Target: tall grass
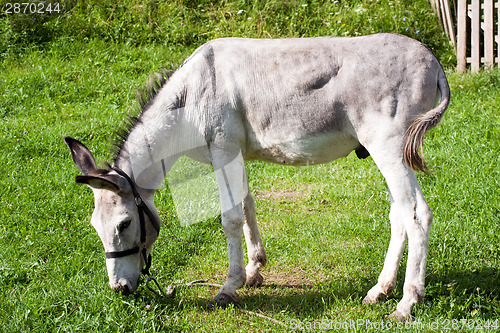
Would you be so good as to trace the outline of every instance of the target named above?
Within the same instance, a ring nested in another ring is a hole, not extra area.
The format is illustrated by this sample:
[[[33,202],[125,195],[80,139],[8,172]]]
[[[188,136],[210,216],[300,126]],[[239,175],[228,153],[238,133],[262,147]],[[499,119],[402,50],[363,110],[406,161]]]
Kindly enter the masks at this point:
[[[350,36],[363,35],[381,32],[394,32],[410,36],[424,42],[437,54],[445,66],[452,65],[455,58],[452,46],[446,38],[435,14],[426,0],[382,1],[357,0],[353,1],[294,1],[249,1],[241,0],[225,1],[191,0],[147,1],[129,0],[121,1],[89,0],[87,1],[65,1],[59,15],[26,15],[21,18],[15,15],[6,15],[0,18],[0,32],[3,36],[0,46],[0,54],[13,56],[19,52],[19,46],[35,43],[42,44],[62,38],[85,40],[99,39],[108,42],[114,42],[137,46],[154,44],[181,47],[195,47],[213,38],[232,36],[267,38],[317,36]]]

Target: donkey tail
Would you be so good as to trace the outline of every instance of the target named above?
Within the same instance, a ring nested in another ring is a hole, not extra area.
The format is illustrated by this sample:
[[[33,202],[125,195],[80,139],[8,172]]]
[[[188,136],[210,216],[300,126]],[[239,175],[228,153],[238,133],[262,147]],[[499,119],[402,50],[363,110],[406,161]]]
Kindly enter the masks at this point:
[[[403,157],[406,164],[410,166],[413,170],[418,171],[427,172],[427,169],[425,161],[423,157],[423,143],[426,132],[436,126],[440,121],[450,102],[450,89],[444,72],[442,68],[438,76],[438,86],[441,96],[440,102],[438,106],[424,114],[420,115],[414,119],[405,134],[403,153]]]

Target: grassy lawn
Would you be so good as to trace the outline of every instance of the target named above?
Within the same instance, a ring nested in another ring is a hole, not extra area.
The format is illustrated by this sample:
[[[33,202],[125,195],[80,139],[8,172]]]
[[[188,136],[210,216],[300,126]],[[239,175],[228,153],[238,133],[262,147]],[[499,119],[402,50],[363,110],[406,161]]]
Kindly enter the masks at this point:
[[[318,14],[320,6],[315,2],[294,9],[311,11],[298,15],[309,23],[284,30],[286,8],[276,9],[277,2],[247,4],[243,1],[245,20],[237,17],[238,2],[223,2],[224,10],[200,10],[209,6],[202,1],[192,10],[178,2],[177,8],[167,8],[192,24],[199,15],[199,28],[212,32],[202,38],[198,30],[168,32],[171,42],[132,43],[114,37],[117,22],[109,22],[110,32],[98,25],[98,17],[110,17],[110,12],[92,11],[88,21],[95,20],[95,29],[78,38],[61,36],[53,20],[54,39],[42,45],[32,42],[4,50],[0,43],[0,172],[0,332],[77,332],[81,331],[136,332],[278,331],[287,329],[254,313],[270,317],[294,329],[323,322],[323,328],[340,328],[343,323],[358,323],[358,331],[378,331],[367,324],[384,322],[384,316],[392,312],[402,295],[405,256],[402,263],[396,290],[384,305],[363,306],[360,302],[379,275],[389,240],[389,202],[386,186],[372,159],[358,160],[354,154],[329,164],[299,168],[252,162],[247,164],[251,187],[257,202],[257,217],[268,256],[264,285],[258,289],[244,288],[239,292],[242,310],[232,307],[207,312],[202,308],[218,291],[209,287],[179,288],[174,299],[159,299],[142,285],[133,296],[116,295],[108,286],[102,244],[89,222],[93,207],[92,191],[73,182],[78,172],[62,139],[68,134],[85,143],[100,161],[111,161],[110,148],[114,132],[137,107],[134,89],[141,87],[152,72],[183,61],[203,40],[230,34],[228,28],[239,26],[241,30],[234,34],[253,36],[294,36],[346,33],[326,25],[313,34],[311,26],[324,17]],[[427,325],[438,324],[435,331],[467,331],[467,325],[500,322],[500,194],[500,70],[460,76],[448,70],[453,100],[441,124],[427,135],[424,147],[431,174],[419,176],[420,184],[435,216],[430,242],[426,296],[422,304],[415,307],[416,322]],[[226,243],[218,217],[186,227],[180,226],[169,190],[160,190],[155,201],[165,224],[153,254],[153,271],[164,287],[200,279],[223,284],[227,271]],[[324,12],[339,11],[338,19],[327,21],[353,34],[406,29],[392,21],[409,11],[418,20],[418,7],[385,9],[384,19],[367,25],[347,18],[375,10],[362,0],[348,12],[346,8],[326,7]],[[436,51],[444,59],[450,55],[436,43]],[[82,19],[75,8],[73,20]],[[168,23],[158,23],[164,32]],[[491,327],[476,331],[494,331]],[[145,37],[136,31],[137,39]],[[121,13],[118,5],[114,15]]]

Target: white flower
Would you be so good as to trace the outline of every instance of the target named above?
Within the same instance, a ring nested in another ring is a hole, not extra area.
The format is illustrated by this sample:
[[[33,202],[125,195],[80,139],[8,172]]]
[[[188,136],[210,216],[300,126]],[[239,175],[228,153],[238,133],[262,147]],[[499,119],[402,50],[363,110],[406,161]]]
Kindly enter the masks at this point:
[[[358,14],[360,14],[366,11],[365,7],[364,9],[362,5],[359,5],[354,11]]]

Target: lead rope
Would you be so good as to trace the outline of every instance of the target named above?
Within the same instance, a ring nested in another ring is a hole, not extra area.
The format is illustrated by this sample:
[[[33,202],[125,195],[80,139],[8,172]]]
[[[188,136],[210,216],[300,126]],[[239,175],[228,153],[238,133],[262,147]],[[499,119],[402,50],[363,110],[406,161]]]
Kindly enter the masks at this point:
[[[222,285],[209,283],[205,280],[201,279],[199,280],[195,280],[185,284],[169,285],[166,292],[162,289],[159,283],[156,278],[148,274],[148,277],[146,281],[146,287],[153,293],[161,297],[166,299],[173,298],[177,289],[181,287],[205,286],[207,286],[218,288],[222,287]],[[153,287],[152,288],[149,284],[152,280],[156,286],[158,290],[157,292]]]
[[[165,299],[173,298],[175,295],[175,290],[173,289],[167,289],[167,293],[164,292],[156,278],[150,275],[148,275],[148,277],[146,281],[146,286],[150,291],[156,295]],[[158,289],[158,291],[157,291],[152,287],[148,284],[152,281],[153,281]]]
[[[219,284],[210,283],[206,280],[201,279],[192,281],[184,284],[170,285],[167,288],[167,292],[164,292],[157,280],[150,275],[146,281],[146,287],[153,293],[162,298],[167,299],[172,299],[175,297],[175,293],[178,288],[183,287],[207,286],[211,287],[220,288],[223,286]],[[284,327],[288,329],[288,326],[284,323],[280,321],[262,314],[251,311],[243,308],[236,304],[235,303],[235,308],[239,310],[240,312],[259,317],[267,320]],[[154,290],[149,284],[150,281],[153,281],[156,285],[159,291]]]

